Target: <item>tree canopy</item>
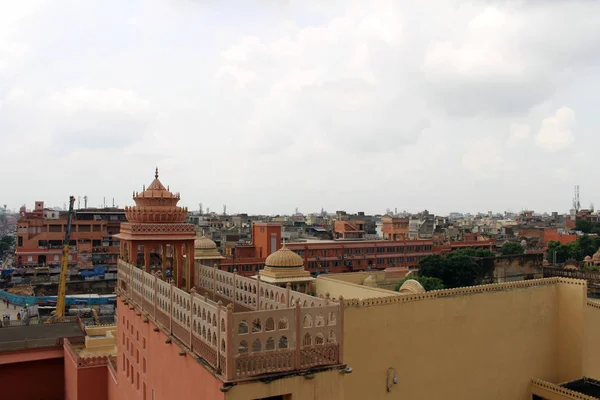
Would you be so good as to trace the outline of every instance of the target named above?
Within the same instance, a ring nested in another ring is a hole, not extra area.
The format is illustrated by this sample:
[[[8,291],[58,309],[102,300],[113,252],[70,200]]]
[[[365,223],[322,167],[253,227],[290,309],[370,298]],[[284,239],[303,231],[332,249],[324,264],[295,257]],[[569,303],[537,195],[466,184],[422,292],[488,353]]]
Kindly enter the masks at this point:
[[[506,256],[517,255],[521,255],[525,253],[525,251],[521,245],[522,244],[520,244],[516,242],[506,242],[502,245],[501,250],[501,255]]]
[[[593,222],[582,219],[577,219],[576,222],[575,229],[584,233],[591,233],[600,234],[600,223],[593,223]]]
[[[444,289],[444,285],[441,279],[431,277],[423,276],[408,276],[398,283],[394,290],[399,291],[401,286],[408,280],[412,279],[418,281],[423,287],[427,291]]]
[[[451,288],[476,285],[481,282],[485,275],[484,269],[470,256],[463,254],[451,254],[447,256],[435,255],[427,256],[420,260],[419,265],[419,276],[428,277],[440,279],[446,288]]]
[[[15,237],[11,235],[7,235],[0,238],[0,256],[2,256],[15,245]]]
[[[557,241],[551,241],[548,243],[547,256],[548,261],[552,263],[554,260],[554,255],[556,251],[556,263],[563,263],[570,259],[583,260],[585,256],[592,256],[600,247],[600,236],[589,236],[585,233],[575,241],[567,244],[562,244]]]

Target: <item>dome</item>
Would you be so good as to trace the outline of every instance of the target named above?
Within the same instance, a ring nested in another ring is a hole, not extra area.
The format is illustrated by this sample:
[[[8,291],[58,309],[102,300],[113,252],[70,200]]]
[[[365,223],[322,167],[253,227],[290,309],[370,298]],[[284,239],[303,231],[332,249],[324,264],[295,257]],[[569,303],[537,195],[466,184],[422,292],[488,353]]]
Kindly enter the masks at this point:
[[[363,284],[365,286],[373,287],[377,287],[377,283],[375,278],[371,275],[368,276],[368,277],[364,279]]]
[[[208,249],[212,250],[217,248],[217,246],[215,242],[203,235],[198,239],[196,239],[194,243],[194,247],[195,249],[204,250]]]
[[[544,259],[543,262],[543,266],[549,266],[550,264],[550,262],[546,259]]]
[[[423,293],[426,291],[423,287],[418,281],[413,279],[410,279],[405,282],[402,285],[399,290],[400,295],[401,294],[416,294]]]
[[[595,262],[600,262],[600,249],[593,255],[592,260]]]
[[[584,259],[585,262],[590,262],[592,261],[592,257],[588,255],[588,257],[587,255]]]
[[[282,248],[268,256],[265,261],[265,266],[270,267],[302,267],[304,264],[304,260],[298,255],[294,252],[287,248],[284,243]]]

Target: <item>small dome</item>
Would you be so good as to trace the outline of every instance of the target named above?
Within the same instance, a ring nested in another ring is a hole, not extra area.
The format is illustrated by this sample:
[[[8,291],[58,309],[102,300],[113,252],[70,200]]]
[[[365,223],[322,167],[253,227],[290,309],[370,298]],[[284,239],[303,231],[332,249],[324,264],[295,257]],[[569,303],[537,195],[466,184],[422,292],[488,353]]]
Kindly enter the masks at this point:
[[[600,249],[593,255],[592,260],[596,262],[600,262]]]
[[[399,293],[404,294],[416,294],[423,293],[426,291],[423,287],[418,281],[413,279],[410,279],[405,282],[402,285],[399,290]]]
[[[298,255],[294,252],[287,248],[284,243],[281,249],[273,253],[266,258],[265,262],[265,266],[270,267],[302,267],[304,264],[304,260]]]
[[[375,287],[377,286],[376,279],[371,275],[368,276],[368,277],[364,279],[363,284],[364,286]]]
[[[216,249],[217,247],[216,243],[210,239],[203,235],[198,239],[195,240],[194,244],[194,248],[197,249]]]
[[[588,255],[588,257],[587,255],[584,259],[585,262],[590,262],[592,261],[592,257]]]
[[[543,266],[549,266],[550,264],[550,262],[546,259],[544,259],[543,262]]]

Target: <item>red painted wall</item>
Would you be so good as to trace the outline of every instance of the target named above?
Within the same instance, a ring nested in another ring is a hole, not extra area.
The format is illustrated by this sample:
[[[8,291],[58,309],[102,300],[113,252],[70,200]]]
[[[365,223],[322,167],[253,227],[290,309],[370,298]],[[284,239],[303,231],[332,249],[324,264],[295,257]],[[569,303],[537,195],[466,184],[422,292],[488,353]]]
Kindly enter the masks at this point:
[[[548,228],[544,230],[544,241],[547,245],[551,241],[557,241],[563,244],[567,244],[576,241],[578,237],[576,234],[568,235],[570,234],[562,235],[558,233],[557,229]]]
[[[108,396],[107,375],[108,371],[106,366],[102,366],[78,368],[74,359],[65,351],[64,369],[65,371],[65,400],[107,400]]]
[[[281,247],[281,234],[282,226],[278,224],[264,223],[254,223],[252,229],[252,241],[256,250],[255,251],[255,257],[260,258],[266,258]],[[272,246],[272,237],[275,237],[275,247]]]
[[[153,399],[153,390],[157,399],[176,399],[213,400],[224,399],[224,394],[220,390],[222,382],[213,376],[211,372],[189,355],[183,356],[178,355],[180,348],[174,340],[169,344],[164,343],[167,337],[162,331],[154,332],[152,323],[142,323],[142,316],[136,316],[134,311],[130,309],[118,300],[118,331],[117,382],[116,386],[108,388],[108,400],[114,400]],[[109,386],[112,378],[108,372]]]
[[[63,400],[65,395],[64,386],[64,370],[62,358],[50,359],[17,363],[5,364],[0,365],[0,398],[4,399],[35,400]]]

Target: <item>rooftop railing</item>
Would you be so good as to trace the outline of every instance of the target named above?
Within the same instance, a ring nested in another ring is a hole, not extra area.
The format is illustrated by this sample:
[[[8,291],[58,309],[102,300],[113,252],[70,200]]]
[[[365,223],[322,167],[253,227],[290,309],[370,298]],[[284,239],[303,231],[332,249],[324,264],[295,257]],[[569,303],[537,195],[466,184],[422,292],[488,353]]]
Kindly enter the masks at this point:
[[[192,352],[206,361],[224,382],[248,380],[267,374],[281,373],[311,369],[317,367],[341,365],[343,361],[343,304],[334,302],[328,298],[321,299],[291,290],[290,286],[281,288],[263,282],[205,266],[196,266],[196,288],[202,295],[193,290],[188,293],[120,259],[118,266],[118,292],[162,328],[181,342]],[[235,308],[249,311],[234,312]]]

